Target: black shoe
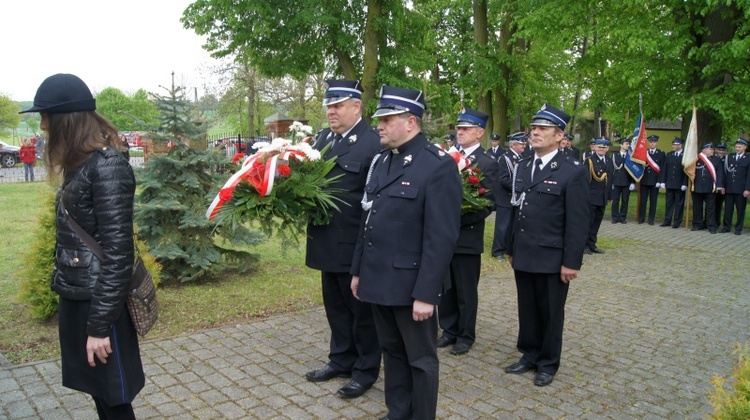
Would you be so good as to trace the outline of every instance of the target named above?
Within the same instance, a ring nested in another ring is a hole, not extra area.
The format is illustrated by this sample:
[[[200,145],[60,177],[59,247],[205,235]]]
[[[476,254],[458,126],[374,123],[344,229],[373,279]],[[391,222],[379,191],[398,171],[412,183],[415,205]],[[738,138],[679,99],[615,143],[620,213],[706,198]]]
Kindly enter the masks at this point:
[[[730,232],[730,229],[726,228],[722,228],[719,233],[726,233]]]
[[[515,363],[504,368],[505,373],[516,374],[522,374],[532,370],[534,369],[532,367],[527,365],[521,361]]]
[[[612,220],[611,222],[612,224],[616,224],[620,222],[617,220]]]
[[[449,337],[445,335],[443,335],[438,339],[437,343],[437,347],[440,348],[448,347],[448,346],[453,344],[457,342],[455,337]]]
[[[584,254],[589,255],[593,254],[592,253],[591,249],[587,248],[584,248]]]
[[[697,227],[692,227],[691,231],[698,231],[702,229],[700,228],[696,226]]]
[[[666,222],[666,221],[662,223],[658,226],[665,227],[670,226],[671,223],[670,222]]]
[[[506,259],[503,254],[498,255],[492,257],[500,261],[505,261]]]
[[[650,221],[649,220],[648,225],[652,225],[653,226],[655,224],[654,221]]]
[[[457,343],[451,348],[450,353],[454,355],[462,355],[468,353],[468,352],[470,348],[472,346],[466,343]]]
[[[363,395],[371,386],[364,386],[353,380],[352,380],[336,392],[342,398],[350,399],[359,397]]]
[[[672,228],[676,229],[680,228],[680,225],[673,225]]]
[[[554,379],[554,375],[548,373],[542,372],[538,372],[535,377],[534,380],[534,385],[539,386],[546,386],[552,383]]]
[[[620,221],[621,224],[626,224],[627,222],[627,221],[623,219],[623,220]]]
[[[351,374],[343,371],[339,371],[334,369],[328,365],[322,366],[322,368],[308,372],[304,375],[306,379],[312,382],[320,382],[329,380],[334,378],[341,377],[351,377]]]
[[[599,254],[604,254],[605,252],[597,247],[593,247],[590,249],[592,253]]]
[[[734,234],[738,236],[741,235],[741,231],[735,231]]]
[[[711,229],[709,230],[710,234],[716,234],[717,232],[717,230],[715,229]]]

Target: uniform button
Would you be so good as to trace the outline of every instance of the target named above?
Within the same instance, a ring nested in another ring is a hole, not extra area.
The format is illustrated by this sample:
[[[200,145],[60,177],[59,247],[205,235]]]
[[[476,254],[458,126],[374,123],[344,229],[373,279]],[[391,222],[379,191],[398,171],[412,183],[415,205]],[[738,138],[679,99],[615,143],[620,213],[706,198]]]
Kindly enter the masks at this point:
[[[524,205],[528,205],[528,202],[525,202]]]
[[[380,194],[378,194],[377,193],[376,198],[380,198]]]
[[[368,242],[368,247],[371,247],[372,245],[372,243],[370,242]]]
[[[526,231],[522,228],[521,231],[522,232]]]
[[[417,264],[416,262],[415,262],[413,262],[413,266],[415,266],[416,268]]]
[[[373,208],[372,213],[376,214],[378,212],[376,211],[378,210],[374,209]]]
[[[373,230],[373,227],[372,226],[368,226],[368,230],[371,231]]]
[[[80,261],[79,260],[76,256],[73,260],[73,264],[76,264]]]
[[[403,190],[402,192],[399,193],[403,196],[404,194]]]

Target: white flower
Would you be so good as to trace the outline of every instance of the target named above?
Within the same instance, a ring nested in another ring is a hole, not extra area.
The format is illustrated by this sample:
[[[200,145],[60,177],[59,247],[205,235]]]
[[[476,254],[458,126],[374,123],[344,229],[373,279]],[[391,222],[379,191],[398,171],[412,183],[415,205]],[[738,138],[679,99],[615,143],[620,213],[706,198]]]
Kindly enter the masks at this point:
[[[312,135],[313,131],[312,127],[308,125],[303,125],[300,127],[300,131],[305,133],[307,135]]]
[[[301,129],[302,125],[303,124],[297,121],[293,121],[293,123],[289,126],[290,131],[297,131]]]

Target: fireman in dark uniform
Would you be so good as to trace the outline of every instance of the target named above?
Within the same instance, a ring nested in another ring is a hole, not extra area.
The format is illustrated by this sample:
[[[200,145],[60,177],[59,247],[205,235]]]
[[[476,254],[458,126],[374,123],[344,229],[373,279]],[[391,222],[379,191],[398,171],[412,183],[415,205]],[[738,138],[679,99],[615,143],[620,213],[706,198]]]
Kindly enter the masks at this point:
[[[649,225],[654,225],[657,202],[659,194],[659,173],[664,168],[665,153],[657,148],[659,136],[651,135],[648,139],[647,161],[644,169],[644,173],[640,182],[640,203],[638,224],[642,223],[647,220]],[[648,201],[648,216],[646,219],[646,204]]]
[[[570,281],[576,278],[581,267],[589,216],[587,174],[584,166],[559,152],[559,145],[570,117],[557,108],[546,105],[532,119],[532,143],[535,151],[533,157],[520,161],[516,168],[513,189],[513,204],[517,207],[511,238],[509,254],[517,285],[519,321],[517,348],[522,355],[519,361],[506,367],[505,373],[521,374],[536,369],[534,382],[537,387],[551,384],[560,366],[564,320],[564,309]]]
[[[365,189],[363,204],[364,212],[351,269],[353,294],[360,300],[372,304],[377,332],[383,355],[385,403],[388,409],[387,419],[435,419],[439,382],[439,361],[437,351],[437,318],[435,311],[458,239],[462,197],[462,185],[456,162],[438,146],[429,143],[422,131],[422,117],[426,107],[422,91],[383,86],[375,116],[379,119],[378,129],[384,150],[374,159]]]
[[[601,138],[595,140],[596,146],[595,153],[588,157],[584,165],[589,170],[589,190],[590,222],[586,244],[585,253],[590,254],[594,253],[602,254],[605,252],[596,246],[598,233],[604,214],[606,206],[610,198],[611,182],[613,167],[611,158],[607,157],[610,142],[607,139]]]
[[[714,156],[714,144],[708,143],[703,146],[696,164],[695,177],[691,194],[693,202],[693,220],[692,231],[696,231],[708,228],[709,232],[714,235],[717,231],[717,226],[715,216],[715,194],[723,192],[724,182],[724,175],[720,159]]]

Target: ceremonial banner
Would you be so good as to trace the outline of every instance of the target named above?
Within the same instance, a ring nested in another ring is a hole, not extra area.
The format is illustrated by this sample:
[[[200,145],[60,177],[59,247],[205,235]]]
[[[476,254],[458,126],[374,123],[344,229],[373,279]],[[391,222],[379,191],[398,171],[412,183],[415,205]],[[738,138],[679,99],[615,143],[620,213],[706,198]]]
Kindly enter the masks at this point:
[[[698,144],[697,121],[697,110],[694,104],[692,118],[686,140],[683,155],[682,164],[685,172],[692,182],[695,178],[696,163],[698,158]]]
[[[645,123],[643,120],[643,115],[639,114],[636,122],[636,126],[625,161],[625,167],[628,173],[638,182],[640,181],[644,173],[647,155],[646,136]]]

